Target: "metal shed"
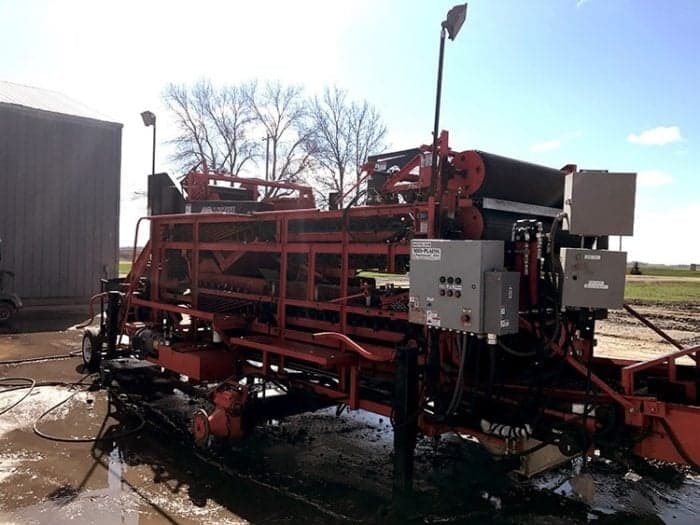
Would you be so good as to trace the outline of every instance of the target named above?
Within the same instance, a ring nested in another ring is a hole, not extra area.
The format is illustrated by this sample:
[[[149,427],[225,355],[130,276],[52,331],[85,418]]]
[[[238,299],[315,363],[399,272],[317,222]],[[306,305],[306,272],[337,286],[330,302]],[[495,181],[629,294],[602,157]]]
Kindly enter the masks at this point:
[[[56,92],[0,81],[0,237],[3,241],[3,257],[0,266],[15,272],[15,289],[27,304],[68,304],[83,301],[99,288],[99,278],[117,276],[119,229],[119,204],[122,124],[116,123],[62,94]]]

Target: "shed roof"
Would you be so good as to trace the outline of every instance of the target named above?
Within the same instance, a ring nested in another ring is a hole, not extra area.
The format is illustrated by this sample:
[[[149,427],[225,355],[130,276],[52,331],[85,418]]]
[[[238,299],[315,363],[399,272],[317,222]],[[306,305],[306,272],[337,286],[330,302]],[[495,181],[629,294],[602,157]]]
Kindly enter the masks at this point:
[[[113,119],[59,92],[0,80],[0,104],[7,104],[71,116],[92,119],[111,123],[115,123]]]

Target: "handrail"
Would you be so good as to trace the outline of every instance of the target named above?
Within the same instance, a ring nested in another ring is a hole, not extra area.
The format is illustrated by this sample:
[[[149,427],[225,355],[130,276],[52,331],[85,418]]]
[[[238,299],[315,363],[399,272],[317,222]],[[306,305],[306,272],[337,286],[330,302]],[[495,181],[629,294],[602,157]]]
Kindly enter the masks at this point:
[[[672,368],[675,368],[675,361],[679,358],[691,354],[700,352],[700,344],[695,346],[683,348],[677,351],[672,352],[647,361],[641,361],[624,367],[621,371],[621,382],[626,394],[634,394],[634,377],[636,373],[640,372],[664,363],[668,362],[669,366],[669,374]],[[696,355],[691,357],[698,362],[698,356]]]
[[[320,332],[312,334],[314,339],[327,339],[336,340],[348,349],[353,351],[362,357],[370,361],[377,362],[389,362],[394,360],[396,352],[388,350],[380,353],[369,350],[360,345],[345,335],[337,332]]]

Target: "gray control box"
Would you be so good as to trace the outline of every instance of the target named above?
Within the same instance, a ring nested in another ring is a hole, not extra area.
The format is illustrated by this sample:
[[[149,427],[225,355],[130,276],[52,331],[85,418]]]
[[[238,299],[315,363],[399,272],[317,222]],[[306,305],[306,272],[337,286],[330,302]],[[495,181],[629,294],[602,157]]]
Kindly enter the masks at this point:
[[[636,173],[612,173],[601,171],[581,171],[565,176],[564,211],[568,217],[568,221],[564,221],[563,229],[575,235],[591,236],[614,235],[633,235],[636,182]]]
[[[519,285],[517,272],[503,272],[504,241],[420,240],[414,239],[411,243],[410,295],[409,302],[409,321],[430,327],[467,332],[504,334],[517,332],[518,298]]]
[[[562,286],[562,306],[574,307],[603,308],[617,309],[621,308],[624,300],[624,295],[626,268],[626,252],[570,248],[561,248],[560,254],[564,275]]]

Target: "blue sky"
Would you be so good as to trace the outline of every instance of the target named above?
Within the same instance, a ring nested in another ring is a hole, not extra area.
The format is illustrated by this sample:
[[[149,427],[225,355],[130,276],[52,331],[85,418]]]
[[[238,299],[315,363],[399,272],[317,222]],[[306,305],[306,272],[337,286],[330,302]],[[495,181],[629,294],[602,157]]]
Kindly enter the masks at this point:
[[[461,149],[476,148],[556,167],[575,162],[580,168],[639,171],[635,238],[622,242],[631,259],[669,263],[700,262],[700,244],[696,241],[700,224],[700,187],[695,176],[700,160],[700,61],[700,2],[685,0],[659,3],[648,0],[532,0],[471,0],[466,23],[456,41],[447,43],[441,126],[450,130],[452,146]],[[124,123],[122,210],[122,241],[129,244],[136,216],[144,211],[143,203],[130,197],[145,186],[145,175],[150,168],[150,135],[140,122],[139,112],[148,107],[160,115],[159,138],[167,140],[171,129],[159,96],[167,81],[186,82],[209,76],[214,82],[236,82],[254,78],[271,78],[306,85],[311,93],[331,83],[346,88],[354,98],[366,98],[380,109],[389,128],[392,147],[403,148],[430,141],[440,20],[454,1],[354,1],[159,2],[17,1],[0,0],[1,79],[59,90]],[[167,145],[158,147],[158,168],[169,169]]]

